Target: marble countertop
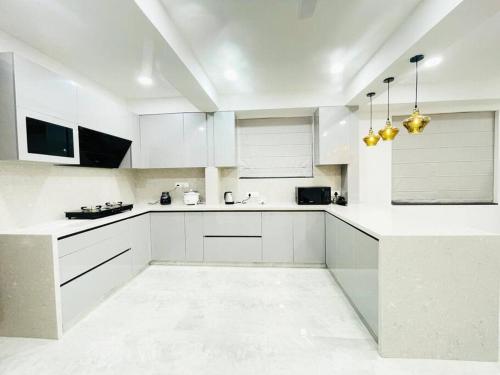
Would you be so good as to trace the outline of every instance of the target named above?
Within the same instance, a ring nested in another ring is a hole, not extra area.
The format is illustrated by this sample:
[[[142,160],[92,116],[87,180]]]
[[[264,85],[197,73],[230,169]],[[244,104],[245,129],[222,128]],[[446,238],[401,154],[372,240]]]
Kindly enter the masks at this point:
[[[23,228],[0,231],[0,234],[49,235],[58,238],[149,212],[202,211],[325,211],[371,235],[377,238],[392,236],[443,236],[500,235],[500,210],[495,206],[489,209],[466,206],[449,207],[381,206],[362,204],[351,204],[347,206],[329,205],[317,205],[311,206],[292,204],[269,204],[261,205],[257,204],[213,205],[170,205],[166,206],[146,204],[135,204],[133,210],[99,219],[91,220],[71,220],[63,219]],[[476,220],[471,220],[471,211],[476,210]],[[498,215],[499,219],[492,225],[491,218]]]

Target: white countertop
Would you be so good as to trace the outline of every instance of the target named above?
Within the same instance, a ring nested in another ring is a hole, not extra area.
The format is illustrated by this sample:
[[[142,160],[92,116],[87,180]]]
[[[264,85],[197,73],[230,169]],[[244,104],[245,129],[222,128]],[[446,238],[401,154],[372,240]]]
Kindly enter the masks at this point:
[[[498,206],[379,206],[363,204],[352,204],[348,206],[328,205],[319,205],[311,206],[293,204],[275,205],[242,204],[228,205],[170,205],[166,206],[145,204],[135,204],[133,210],[99,219],[91,220],[73,220],[63,219],[23,228],[1,231],[0,234],[45,235],[50,235],[58,238],[104,225],[148,212],[199,211],[325,211],[377,238],[392,236],[451,236],[474,235],[500,235],[500,211]],[[497,221],[492,223],[491,217],[498,217]]]

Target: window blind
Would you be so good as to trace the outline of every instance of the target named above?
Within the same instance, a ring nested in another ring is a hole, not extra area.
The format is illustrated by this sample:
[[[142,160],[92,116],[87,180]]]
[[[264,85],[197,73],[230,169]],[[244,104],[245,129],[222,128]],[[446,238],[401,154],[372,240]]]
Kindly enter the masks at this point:
[[[313,158],[312,117],[292,117],[288,118],[250,119],[237,120],[239,164],[239,178],[254,178],[313,177]]]
[[[431,116],[431,121],[422,134],[416,135],[409,135],[403,126],[392,146],[392,199],[394,203],[484,203],[493,202],[494,174],[494,112],[473,112],[469,113],[437,114]],[[405,117],[394,117],[394,124],[400,124]]]

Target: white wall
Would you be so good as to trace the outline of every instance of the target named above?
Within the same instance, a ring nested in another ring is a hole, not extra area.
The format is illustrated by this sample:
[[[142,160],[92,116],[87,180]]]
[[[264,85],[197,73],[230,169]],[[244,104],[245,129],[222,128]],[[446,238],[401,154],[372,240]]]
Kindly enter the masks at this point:
[[[221,175],[220,189],[222,202],[222,196],[225,191],[232,191],[235,199],[239,201],[246,197],[247,192],[258,192],[263,200],[269,204],[286,204],[295,202],[295,186],[332,186],[332,192],[337,191],[340,193],[341,180],[340,175],[340,166],[322,166],[313,168],[313,178],[270,178],[248,179],[238,179],[238,168],[222,168]]]
[[[64,212],[80,208],[85,205],[103,204],[108,201],[135,202],[134,174],[133,170],[104,169],[58,166],[41,163],[15,162],[0,162],[0,230],[10,228],[30,226],[53,220],[64,219]]]

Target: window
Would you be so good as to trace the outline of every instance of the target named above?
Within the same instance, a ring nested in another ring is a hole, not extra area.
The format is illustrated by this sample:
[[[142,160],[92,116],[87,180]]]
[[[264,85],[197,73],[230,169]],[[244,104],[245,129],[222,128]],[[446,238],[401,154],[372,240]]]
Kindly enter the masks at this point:
[[[292,117],[288,118],[250,119],[237,120],[239,160],[239,172],[240,178],[254,178],[313,177],[313,171],[312,117]]]
[[[470,113],[438,114],[431,116],[431,122],[420,135],[409,135],[403,127],[394,142],[392,150],[392,197],[393,203],[432,203],[438,204],[467,203],[493,203],[494,169],[494,125],[495,119],[494,112],[474,112]],[[394,123],[400,123],[404,118],[394,118]]]

